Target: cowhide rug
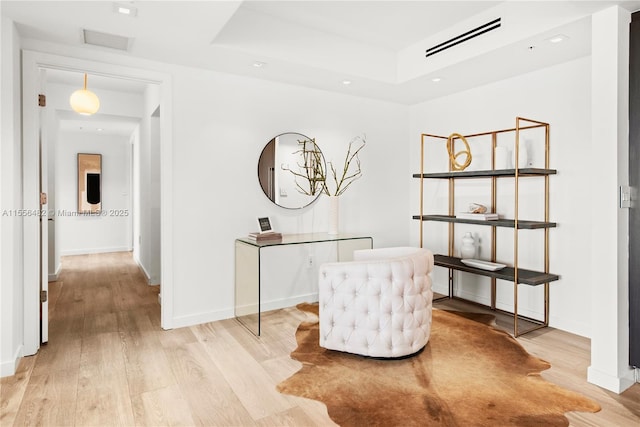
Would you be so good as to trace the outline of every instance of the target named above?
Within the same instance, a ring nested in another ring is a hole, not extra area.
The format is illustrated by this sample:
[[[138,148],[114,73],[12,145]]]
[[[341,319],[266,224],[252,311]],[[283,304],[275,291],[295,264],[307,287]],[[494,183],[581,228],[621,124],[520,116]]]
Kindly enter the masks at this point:
[[[569,411],[600,411],[599,404],[577,393],[562,388],[542,379],[539,373],[549,368],[550,364],[531,355],[510,335],[489,325],[494,320],[492,315],[481,315],[474,321],[455,313],[434,309],[431,337],[424,350],[415,356],[396,360],[375,359],[319,348],[319,322],[301,323],[296,333],[298,346],[290,355],[304,365],[300,370],[276,387],[280,392],[321,401],[327,406],[329,417],[340,426],[566,426],[570,423],[563,414]],[[301,304],[297,308],[318,315],[317,305]]]

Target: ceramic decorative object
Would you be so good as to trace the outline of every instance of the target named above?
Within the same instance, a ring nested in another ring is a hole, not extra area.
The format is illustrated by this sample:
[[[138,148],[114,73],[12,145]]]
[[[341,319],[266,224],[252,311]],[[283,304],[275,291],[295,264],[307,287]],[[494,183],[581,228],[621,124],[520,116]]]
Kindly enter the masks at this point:
[[[469,144],[464,136],[457,133],[453,133],[448,137],[446,146],[450,160],[450,164],[451,170],[456,171],[461,171],[467,168],[470,164],[472,160],[472,157]],[[464,144],[465,148],[464,150],[458,152],[454,152],[454,145],[457,138]],[[458,157],[464,156],[465,161],[461,164]]]
[[[335,235],[339,234],[339,196],[329,196],[329,212],[328,219],[329,223],[328,228],[328,234]]]
[[[460,251],[462,259],[472,259],[476,256],[476,251],[475,240],[471,232],[466,232],[462,238],[462,245]]]

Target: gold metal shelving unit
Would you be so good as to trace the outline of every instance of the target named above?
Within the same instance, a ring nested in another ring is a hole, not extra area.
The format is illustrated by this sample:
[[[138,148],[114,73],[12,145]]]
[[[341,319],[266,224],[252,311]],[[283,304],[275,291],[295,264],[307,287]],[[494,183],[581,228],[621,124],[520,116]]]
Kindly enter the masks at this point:
[[[549,283],[559,279],[558,275],[549,273],[549,229],[557,226],[549,218],[549,176],[556,174],[556,170],[549,168],[549,124],[531,119],[516,117],[514,128],[497,130],[463,136],[467,139],[491,136],[491,170],[453,171],[450,163],[448,172],[427,173],[425,162],[425,143],[428,138],[443,143],[443,148],[449,137],[429,134],[421,134],[421,150],[420,173],[412,176],[420,179],[420,213],[412,218],[420,221],[419,231],[420,247],[424,240],[423,226],[425,221],[448,222],[448,255],[438,254],[434,256],[436,265],[449,269],[449,283],[448,298],[454,298],[454,271],[461,271],[491,277],[491,310],[503,311],[496,308],[497,278],[513,282],[513,308],[513,333],[515,337],[549,325]],[[498,227],[513,228],[513,265],[497,271],[489,271],[467,266],[454,256],[455,223],[473,224],[491,227],[491,261],[496,263],[496,231]],[[514,218],[491,221],[455,218],[455,180],[485,178],[491,180],[491,202],[490,211],[495,213],[497,204],[497,180],[502,179],[514,179]],[[515,133],[514,158],[519,159],[521,130],[542,128],[544,132],[544,168],[519,168],[516,161],[513,169],[495,169],[495,151],[499,134],[508,133]],[[544,219],[540,221],[524,220],[520,218],[519,205],[519,191],[520,179],[527,177],[542,177],[544,181]],[[519,247],[519,229],[540,229],[544,234],[544,271],[527,270],[519,267],[518,251]],[[518,314],[518,285],[544,286],[544,320],[532,319]],[[448,180],[448,215],[425,215],[424,198],[425,180],[444,179]],[[519,319],[527,320],[535,326],[524,331],[519,329]]]

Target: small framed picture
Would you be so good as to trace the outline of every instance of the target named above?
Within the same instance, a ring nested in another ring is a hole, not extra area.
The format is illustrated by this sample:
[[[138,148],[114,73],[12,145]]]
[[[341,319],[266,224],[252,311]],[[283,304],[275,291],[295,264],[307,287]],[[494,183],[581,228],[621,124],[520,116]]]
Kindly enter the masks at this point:
[[[273,231],[270,219],[269,217],[258,217],[257,219],[259,227],[259,232],[262,233],[266,233],[271,232]]]

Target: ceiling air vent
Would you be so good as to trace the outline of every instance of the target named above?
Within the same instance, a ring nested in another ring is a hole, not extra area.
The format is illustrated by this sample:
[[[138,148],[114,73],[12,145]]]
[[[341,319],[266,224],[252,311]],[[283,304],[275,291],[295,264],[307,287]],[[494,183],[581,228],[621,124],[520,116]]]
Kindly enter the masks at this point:
[[[124,51],[128,50],[130,43],[130,38],[117,35],[84,29],[83,32],[83,42],[87,44],[110,48]]]
[[[494,20],[450,39],[444,42],[427,49],[425,57],[428,57],[457,45],[471,39],[488,32],[496,29],[501,26],[501,17]]]

